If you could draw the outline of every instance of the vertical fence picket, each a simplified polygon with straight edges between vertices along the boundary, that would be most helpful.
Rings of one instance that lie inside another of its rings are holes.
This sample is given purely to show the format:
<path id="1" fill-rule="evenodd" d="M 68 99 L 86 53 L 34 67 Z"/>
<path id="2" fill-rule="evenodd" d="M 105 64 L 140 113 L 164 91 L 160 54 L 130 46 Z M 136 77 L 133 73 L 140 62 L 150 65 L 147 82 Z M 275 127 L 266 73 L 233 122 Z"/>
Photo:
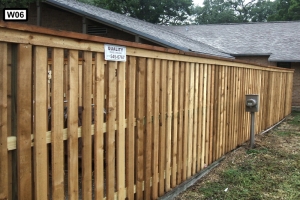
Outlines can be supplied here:
<path id="1" fill-rule="evenodd" d="M 52 52 L 52 70 L 51 93 L 51 150 L 52 160 L 51 158 L 52 166 L 51 170 L 52 176 L 52 199 L 64 199 L 64 164 L 63 149 L 64 151 L 63 144 L 63 86 L 62 88 L 63 82 L 63 60 L 64 58 L 63 53 L 63 49 L 54 48 Z"/>
<path id="2" fill-rule="evenodd" d="M 225 66 L 222 66 L 221 71 L 221 75 L 220 96 L 221 94 L 220 101 L 221 106 L 220 109 L 220 133 L 219 131 L 220 137 L 220 145 L 219 147 L 220 149 L 218 157 L 221 157 L 224 153 L 224 148 L 225 144 L 224 142 L 225 138 L 225 134 L 224 125 L 225 125 L 224 120 L 224 113 L 225 107 L 224 103 L 225 89 Z"/>
<path id="3" fill-rule="evenodd" d="M 82 90 L 83 97 L 82 101 L 83 105 L 82 118 L 82 195 L 83 199 L 91 199 L 92 195 L 92 142 L 91 133 L 92 111 L 92 102 L 91 98 L 92 86 L 92 52 L 87 52 L 87 51 L 83 53 L 83 91 Z"/>
<path id="4" fill-rule="evenodd" d="M 218 127 L 219 117 L 218 119 L 219 113 L 219 102 L 220 104 L 218 97 L 219 99 L 219 66 L 215 66 L 215 76 L 214 80 L 215 84 L 214 91 L 214 105 L 213 122 L 214 126 L 213 131 L 213 148 L 212 146 L 213 152 L 213 161 L 217 159 L 218 147 L 218 135 L 219 137 L 218 129 L 219 125 Z"/>
<path id="5" fill-rule="evenodd" d="M 8 101 L 7 97 L 8 83 L 7 77 L 8 79 L 7 67 L 8 69 L 7 62 L 8 62 L 7 57 L 7 43 L 0 42 L 0 95 L 0 149 L 0 155 L 1 159 L 0 164 L 0 199 L 8 199 L 8 163 L 7 165 L 8 160 L 7 143 L 8 121 L 7 117 L 8 118 L 7 114 L 8 112 L 7 107 Z"/>
<path id="6" fill-rule="evenodd" d="M 32 90 L 32 46 L 25 44 L 19 44 L 18 47 L 17 75 L 17 88 L 18 86 L 17 95 L 17 146 L 17 155 L 18 177 L 18 199 L 25 200 L 32 199 L 32 173 L 31 144 L 32 122 L 32 96 L 27 94 L 31 94 Z"/>
<path id="7" fill-rule="evenodd" d="M 210 126 L 211 120 L 210 122 L 211 108 L 211 98 L 210 100 L 212 88 L 211 87 L 211 65 L 208 65 L 207 72 L 207 82 L 206 103 L 206 124 L 205 139 L 204 143 L 205 147 L 204 146 L 205 151 L 204 155 L 205 155 L 203 159 L 205 164 L 203 165 L 207 166 L 208 165 L 209 149 Z"/>
<path id="8" fill-rule="evenodd" d="M 161 66 L 160 87 L 160 128 L 159 133 L 160 131 L 159 146 L 159 153 L 160 151 L 159 158 L 159 196 L 163 195 L 165 190 L 165 158 L 165 150 L 166 130 L 166 101 L 167 93 L 166 88 L 167 66 L 167 62 L 166 60 L 162 60 Z"/>
<path id="9" fill-rule="evenodd" d="M 138 106 L 137 111 L 136 109 L 137 115 L 137 128 L 136 149 L 136 157 L 137 155 L 136 162 L 137 160 L 136 167 L 136 193 L 137 199 L 142 199 L 144 198 L 143 189 L 143 183 L 145 179 L 144 174 L 144 139 L 145 129 L 144 125 L 145 115 L 145 103 L 146 77 L 146 58 L 140 58 L 138 59 L 137 80 L 137 97 L 136 102 Z"/>
<path id="10" fill-rule="evenodd" d="M 179 113 L 179 118 L 178 137 L 178 148 L 177 146 L 178 151 L 177 162 L 178 160 L 177 169 L 177 184 L 181 183 L 182 179 L 182 169 L 183 151 L 183 134 L 184 128 L 183 130 L 184 120 L 184 76 L 185 66 L 183 62 L 180 62 L 179 77 L 179 109 L 178 107 Z"/>
<path id="11" fill-rule="evenodd" d="M 170 189 L 171 168 L 171 150 L 172 122 L 172 88 L 173 68 L 173 61 L 169 61 L 167 67 L 167 113 L 166 118 L 167 116 L 166 131 L 166 144 L 165 142 L 166 150 L 166 168 L 165 166 L 166 172 L 166 176 L 165 180 L 166 184 L 166 191 L 169 191 Z"/>
<path id="12" fill-rule="evenodd" d="M 197 143 L 197 171 L 200 171 L 201 169 L 202 151 L 202 133 L 203 131 L 202 127 L 203 121 L 202 122 L 203 114 L 203 85 L 204 75 L 203 71 L 204 67 L 203 64 L 200 64 L 199 69 L 199 96 L 198 103 L 199 107 L 198 114 L 198 126 Z"/>
<path id="13" fill-rule="evenodd" d="M 173 99 L 173 112 L 172 139 L 172 164 L 172 170 L 171 183 L 171 187 L 173 188 L 177 185 L 176 182 L 178 168 L 177 170 L 178 161 L 177 158 L 178 150 L 177 146 L 178 138 L 178 127 L 179 113 L 178 104 L 179 100 L 178 96 L 179 88 L 179 62 L 175 62 L 174 65 L 173 82 Z"/>
<path id="14" fill-rule="evenodd" d="M 117 116 L 118 128 L 116 142 L 116 151 L 117 160 L 116 165 L 117 169 L 116 177 L 117 175 L 117 185 L 118 199 L 124 199 L 126 198 L 125 177 L 125 69 L 126 63 L 124 62 L 119 62 L 118 64 L 117 75 L 118 80 L 117 81 L 117 88 L 118 92 L 117 93 Z"/>
<path id="15" fill-rule="evenodd" d="M 107 125 L 106 136 L 106 154 L 105 159 L 106 165 L 106 169 L 110 169 L 106 171 L 106 198 L 109 199 L 114 199 L 115 185 L 115 127 L 116 113 L 117 85 L 116 71 L 115 71 L 117 63 L 118 62 L 110 61 L 107 64 L 108 85 L 107 102 L 107 107 L 106 112 L 107 110 L 106 121 Z"/>
<path id="16" fill-rule="evenodd" d="M 35 199 L 47 199 L 47 182 L 48 178 L 47 167 L 47 146 L 46 142 L 47 122 L 47 48 L 38 46 L 34 48 L 34 59 L 33 63 L 34 67 L 34 109 L 34 124 L 33 128 L 34 142 L 34 179 Z"/>
<path id="17" fill-rule="evenodd" d="M 229 123 L 229 127 L 228 130 L 229 134 L 228 143 L 228 150 L 230 150 L 234 148 L 233 145 L 234 141 L 233 137 L 234 121 L 234 98 L 235 100 L 234 93 L 234 79 L 235 81 L 234 73 L 234 69 L 233 67 L 229 67 L 228 71 L 229 69 L 230 78 L 228 78 L 228 83 L 229 97 L 228 104 L 229 108 L 228 119 L 227 123 Z"/>
<path id="18" fill-rule="evenodd" d="M 151 197 L 151 185 L 150 187 L 151 172 L 152 140 L 152 136 L 153 132 L 152 128 L 153 124 L 152 122 L 153 110 L 153 80 L 153 72 L 154 66 L 153 59 L 147 59 L 146 78 L 146 124 L 145 122 L 146 130 L 145 140 L 144 151 L 144 175 L 145 179 L 144 184 L 144 199 L 150 199 Z"/>
<path id="19" fill-rule="evenodd" d="M 16 129 L 16 126 L 14 129 L 12 126 L 14 120 L 13 115 L 12 109 L 13 107 L 13 99 L 17 100 L 16 99 L 16 95 L 14 99 L 13 94 L 13 86 L 14 84 L 15 87 L 16 83 L 13 84 L 13 80 L 12 74 L 16 73 L 16 69 L 14 73 L 12 69 L 13 67 L 13 63 L 12 59 L 13 55 L 12 56 L 13 48 L 13 44 L 9 43 L 7 43 L 7 59 L 5 62 L 5 58 L 0 60 L 5 63 L 6 61 L 7 68 L 7 136 L 17 135 L 12 131 Z M 13 176 L 15 180 L 14 174 L 16 174 L 16 166 L 16 159 L 12 159 L 15 157 L 16 153 L 9 150 L 8 155 L 8 199 L 13 199 L 13 195 L 17 195 L 16 186 L 15 181 L 11 180 L 13 179 Z M 4 75 L 6 74 L 4 73 L 0 73 Z M 2 98 L 5 98 L 4 94 Z M 5 52 L 6 51 L 4 49 L 3 52 Z M 16 192 L 11 192 L 14 190 Z M 5 53 L 4 54 L 1 55 L 5 55 Z M 2 157 L 5 158 L 5 156 Z M 4 189 L 5 191 L 5 186 Z"/>
<path id="20" fill-rule="evenodd" d="M 213 65 L 211 65 L 211 87 L 210 85 L 211 90 L 210 95 L 211 95 L 210 100 L 211 104 L 210 109 L 210 121 L 209 119 L 210 125 L 210 129 L 208 141 L 209 141 L 209 148 L 208 163 L 206 164 L 211 164 L 213 161 L 213 141 L 214 123 L 214 104 L 215 86 L 215 66 Z"/>
<path id="21" fill-rule="evenodd" d="M 158 198 L 158 194 L 159 168 L 158 170 L 159 165 L 158 161 L 159 153 L 159 106 L 159 94 L 160 84 L 159 86 L 160 80 L 160 66 L 161 60 L 156 59 L 155 61 L 154 70 L 154 74 L 153 81 L 154 79 L 153 86 L 153 100 L 154 98 L 153 107 L 153 148 L 152 163 L 153 161 L 152 169 L 153 173 L 152 174 L 152 196 L 153 200 Z"/>
<path id="22" fill-rule="evenodd" d="M 136 58 L 134 57 L 129 57 L 129 62 L 126 69 L 126 116 L 127 120 L 126 141 L 126 179 L 127 193 L 127 197 L 129 200 L 133 200 L 134 198 L 134 174 L 135 168 L 134 161 L 135 157 L 134 157 L 135 135 L 135 93 L 136 89 L 135 85 L 136 77 Z"/>
<path id="23" fill-rule="evenodd" d="M 194 175 L 196 173 L 197 169 L 197 137 L 199 132 L 198 129 L 198 110 L 199 104 L 198 106 L 199 100 L 198 102 L 199 94 L 199 64 L 195 64 L 195 75 L 194 94 L 194 111 L 193 132 L 193 138 L 192 143 L 193 141 L 192 160 L 192 175 Z"/>
<path id="24" fill-rule="evenodd" d="M 68 98 L 69 96 L 67 109 L 68 121 L 67 120 L 68 128 L 68 166 L 68 195 L 70 199 L 74 200 L 78 199 L 78 141 L 78 78 L 79 74 L 78 67 L 78 51 L 73 50 L 69 50 L 68 61 L 68 78 L 69 76 L 68 83 Z"/>
<path id="25" fill-rule="evenodd" d="M 202 170 L 205 166 L 205 143 L 206 137 L 205 139 L 206 133 L 206 123 L 207 117 L 206 119 L 207 111 L 207 79 L 208 73 L 207 68 L 207 64 L 204 64 L 203 73 L 203 91 L 202 112 L 202 124 L 201 141 L 201 168 Z"/>
<path id="26" fill-rule="evenodd" d="M 189 139 L 188 135 L 189 131 L 189 110 L 190 84 L 190 63 L 185 63 L 185 74 L 184 72 L 185 77 L 185 81 L 184 104 L 184 122 L 183 141 L 183 168 L 182 166 L 183 175 L 182 177 L 184 181 L 185 180 L 188 178 L 188 145 Z"/>
<path id="27" fill-rule="evenodd" d="M 189 95 L 188 100 L 188 132 L 186 132 L 188 138 L 187 141 L 187 178 L 191 177 L 192 173 L 192 163 L 193 143 L 193 135 L 194 129 L 193 125 L 194 119 L 193 121 L 194 113 L 194 88 L 195 70 L 194 63 L 188 63 L 188 67 L 190 71 L 189 72 L 189 86 L 188 90 Z"/>

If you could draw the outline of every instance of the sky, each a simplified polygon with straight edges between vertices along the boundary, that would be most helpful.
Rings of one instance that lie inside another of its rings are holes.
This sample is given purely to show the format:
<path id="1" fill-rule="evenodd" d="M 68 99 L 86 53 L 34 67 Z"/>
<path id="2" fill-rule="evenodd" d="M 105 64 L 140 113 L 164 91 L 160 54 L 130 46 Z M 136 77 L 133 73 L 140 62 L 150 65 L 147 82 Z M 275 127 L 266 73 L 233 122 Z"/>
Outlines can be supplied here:
<path id="1" fill-rule="evenodd" d="M 202 6 L 203 0 L 193 0 L 194 4 L 195 5 Z"/>

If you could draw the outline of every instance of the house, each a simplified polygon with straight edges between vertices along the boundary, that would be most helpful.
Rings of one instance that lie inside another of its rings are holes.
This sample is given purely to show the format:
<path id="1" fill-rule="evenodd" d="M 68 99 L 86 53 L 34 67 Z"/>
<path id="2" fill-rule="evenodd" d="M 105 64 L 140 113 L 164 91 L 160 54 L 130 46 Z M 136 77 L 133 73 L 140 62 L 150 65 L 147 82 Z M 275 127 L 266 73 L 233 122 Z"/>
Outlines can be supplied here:
<path id="1" fill-rule="evenodd" d="M 214 56 L 232 59 L 237 59 L 263 65 L 285 67 L 295 69 L 294 78 L 293 101 L 293 106 L 300 106 L 300 38 L 298 35 L 300 31 L 300 21 L 288 22 L 258 23 L 232 24 L 208 25 L 170 26 L 170 27 L 152 24 L 147 22 L 123 15 L 97 7 L 73 0 L 46 0 L 41 3 L 30 4 L 28 24 L 38 25 L 49 28 L 58 29 L 95 35 L 111 38 L 176 49 L 186 52 L 192 52 L 210 56 Z"/>
<path id="2" fill-rule="evenodd" d="M 270 66 L 275 66 L 295 69 L 294 75 L 293 94 L 293 106 L 300 106 L 300 39 L 299 35 L 300 29 L 300 21 L 291 21 L 289 22 L 250 23 L 240 24 L 199 25 L 181 26 L 175 26 L 167 27 L 169 30 L 214 47 L 223 52 L 232 55 L 237 59 Z"/>
<path id="3" fill-rule="evenodd" d="M 117 39 L 165 47 L 176 49 L 187 52 L 191 51 L 203 54 L 227 58 L 234 58 L 234 57 L 220 51 L 204 43 L 196 41 L 171 31 L 162 26 L 153 24 L 140 20 L 110 11 L 74 0 L 45 0 L 43 3 L 31 4 L 29 10 L 29 17 L 28 24 L 39 25 L 44 27 L 84 33 Z"/>

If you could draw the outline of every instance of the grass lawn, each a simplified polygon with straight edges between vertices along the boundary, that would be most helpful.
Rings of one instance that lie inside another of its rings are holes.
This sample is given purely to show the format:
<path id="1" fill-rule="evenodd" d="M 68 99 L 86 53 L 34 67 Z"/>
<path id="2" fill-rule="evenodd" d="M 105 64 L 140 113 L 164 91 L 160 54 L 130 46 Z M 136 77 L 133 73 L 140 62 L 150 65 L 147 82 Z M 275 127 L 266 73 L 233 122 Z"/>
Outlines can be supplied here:
<path id="1" fill-rule="evenodd" d="M 291 116 L 284 122 L 276 128 L 263 135 L 256 135 L 256 148 L 249 149 L 249 143 L 245 143 L 242 147 L 226 155 L 225 160 L 209 174 L 184 192 L 179 195 L 176 199 L 219 199 L 230 200 L 253 199 L 251 200 L 267 199 L 300 200 L 300 112 L 293 112 Z"/>

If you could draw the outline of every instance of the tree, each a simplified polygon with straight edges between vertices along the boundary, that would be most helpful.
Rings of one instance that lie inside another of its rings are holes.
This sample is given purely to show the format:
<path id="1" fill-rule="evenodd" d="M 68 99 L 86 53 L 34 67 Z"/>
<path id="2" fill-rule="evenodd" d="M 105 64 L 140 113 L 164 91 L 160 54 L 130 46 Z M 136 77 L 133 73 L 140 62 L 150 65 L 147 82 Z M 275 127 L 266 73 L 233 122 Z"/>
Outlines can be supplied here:
<path id="1" fill-rule="evenodd" d="M 270 16 L 274 14 L 276 10 L 276 3 L 269 0 L 258 0 L 253 6 L 249 12 L 250 16 L 252 22 L 266 22 Z"/>
<path id="2" fill-rule="evenodd" d="M 153 23 L 169 25 L 167 24 L 182 24 L 189 17 L 192 4 L 192 0 L 94 0 L 94 5 L 116 12 L 123 14 L 149 22 Z"/>
<path id="3" fill-rule="evenodd" d="M 232 9 L 230 4 L 228 1 L 220 0 L 204 0 L 203 5 L 205 6 L 201 7 L 197 7 L 194 9 L 194 13 L 196 17 L 195 19 L 195 23 L 198 24 L 207 24 L 224 23 L 228 23 L 237 22 L 237 18 L 235 14 L 233 9 Z"/>
<path id="4" fill-rule="evenodd" d="M 268 18 L 268 21 L 288 21 L 292 20 L 288 11 L 291 5 L 291 0 L 277 0 L 276 10 L 275 13 Z"/>
<path id="5" fill-rule="evenodd" d="M 276 3 L 269 0 L 252 0 L 248 1 L 244 0 L 204 0 L 204 7 L 197 7 L 193 9 L 195 17 L 195 24 L 203 24 L 226 23 L 239 23 L 252 21 L 255 22 L 262 22 L 267 21 L 268 17 L 274 14 L 276 9 Z M 292 0 L 295 1 L 300 1 L 300 0 Z"/>
<path id="6" fill-rule="evenodd" d="M 255 3 L 253 2 L 256 0 L 252 0 L 248 2 L 247 2 L 244 0 L 229 0 L 229 4 L 232 8 L 233 9 L 238 22 L 247 22 L 249 21 L 251 17 L 250 15 L 250 11 L 253 7 Z"/>
<path id="7" fill-rule="evenodd" d="M 291 0 L 291 5 L 288 10 L 289 15 L 292 21 L 293 20 L 300 20 L 300 0 Z"/>
<path id="8" fill-rule="evenodd" d="M 35 0 L 0 0 L 0 9 L 7 8 L 26 8 L 28 7 L 30 3 L 37 1 Z"/>

